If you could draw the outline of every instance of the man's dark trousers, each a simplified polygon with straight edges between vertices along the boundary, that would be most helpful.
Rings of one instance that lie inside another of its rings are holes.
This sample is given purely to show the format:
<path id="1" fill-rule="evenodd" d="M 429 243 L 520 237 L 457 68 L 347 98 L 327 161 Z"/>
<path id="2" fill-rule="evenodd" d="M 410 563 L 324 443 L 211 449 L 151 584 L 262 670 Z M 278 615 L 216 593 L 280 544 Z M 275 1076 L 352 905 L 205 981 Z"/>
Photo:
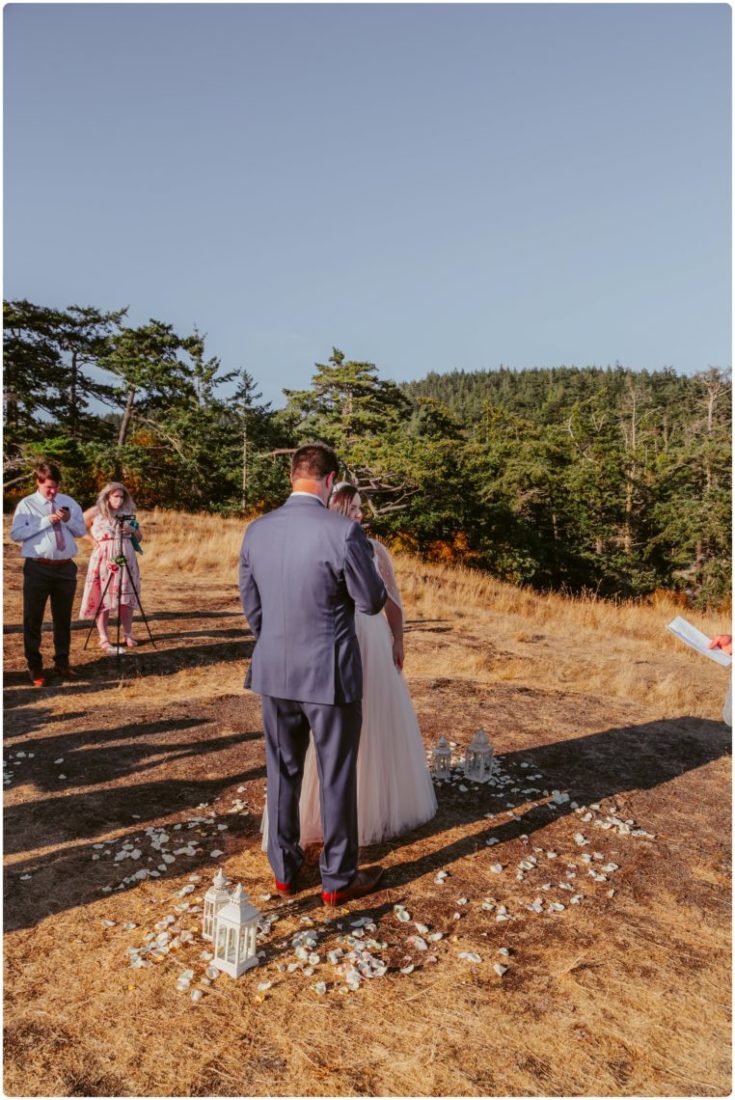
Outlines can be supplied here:
<path id="1" fill-rule="evenodd" d="M 326 889 L 342 889 L 354 877 L 358 854 L 358 832 L 356 767 L 362 720 L 362 700 L 342 705 L 313 704 L 280 699 L 263 695 L 262 701 L 266 746 L 268 783 L 268 856 L 278 881 L 288 884 L 294 880 L 304 860 L 304 854 L 299 842 L 300 827 L 299 806 L 305 754 L 308 749 L 310 729 L 314 738 L 320 793 L 323 845 L 320 861 L 321 878 Z M 330 799 L 325 803 L 324 790 L 330 791 Z"/>
<path id="2" fill-rule="evenodd" d="M 61 668 L 69 665 L 71 634 L 71 617 L 77 579 L 77 567 L 74 561 L 51 565 L 29 558 L 24 561 L 24 583 L 23 587 L 24 617 L 23 621 L 25 657 L 30 671 L 40 670 L 43 665 L 41 653 L 41 634 L 46 602 L 50 597 L 53 625 L 54 649 L 54 663 Z"/>

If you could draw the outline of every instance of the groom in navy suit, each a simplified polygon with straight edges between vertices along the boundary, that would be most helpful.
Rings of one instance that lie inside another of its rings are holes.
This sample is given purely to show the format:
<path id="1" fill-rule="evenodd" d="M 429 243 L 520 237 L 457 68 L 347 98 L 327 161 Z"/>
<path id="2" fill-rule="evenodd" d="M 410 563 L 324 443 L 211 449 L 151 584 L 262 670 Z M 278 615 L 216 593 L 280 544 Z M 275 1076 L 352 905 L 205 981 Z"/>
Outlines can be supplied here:
<path id="1" fill-rule="evenodd" d="M 373 561 L 371 546 L 359 524 L 326 507 L 339 466 L 335 452 L 324 443 L 302 445 L 293 455 L 291 467 L 292 493 L 283 506 L 248 525 L 240 555 L 240 594 L 243 608 L 256 642 L 246 686 L 261 695 L 266 743 L 268 815 L 269 822 L 268 857 L 276 877 L 276 888 L 283 894 L 296 893 L 304 854 L 300 844 L 299 801 L 310 729 L 313 734 L 320 785 L 323 848 L 320 861 L 323 903 L 334 906 L 373 891 L 384 873 L 381 866 L 358 871 L 356 767 L 362 718 L 362 664 L 354 627 L 354 608 L 370 616 L 380 612 L 388 596 Z"/>

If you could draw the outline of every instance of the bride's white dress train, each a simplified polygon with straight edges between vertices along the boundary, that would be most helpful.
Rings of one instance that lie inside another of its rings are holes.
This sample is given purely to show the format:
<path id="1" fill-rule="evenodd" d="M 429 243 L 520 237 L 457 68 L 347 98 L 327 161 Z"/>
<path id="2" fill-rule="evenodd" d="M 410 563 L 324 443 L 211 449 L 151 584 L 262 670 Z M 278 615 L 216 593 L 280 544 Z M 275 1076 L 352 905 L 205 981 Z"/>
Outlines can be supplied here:
<path id="1" fill-rule="evenodd" d="M 390 627 L 384 614 L 369 616 L 356 612 L 355 625 L 363 666 L 363 721 L 357 767 L 357 791 L 359 842 L 361 846 L 375 843 L 421 825 L 436 815 L 437 803 L 418 723 L 404 676 L 394 665 Z M 301 845 L 322 841 L 320 791 L 314 746 L 311 741 L 306 756 L 300 806 Z M 388 553 L 381 544 L 371 540 L 375 548 L 376 562 L 391 599 L 401 608 L 401 603 Z M 267 849 L 267 807 L 263 819 L 263 849 Z"/>

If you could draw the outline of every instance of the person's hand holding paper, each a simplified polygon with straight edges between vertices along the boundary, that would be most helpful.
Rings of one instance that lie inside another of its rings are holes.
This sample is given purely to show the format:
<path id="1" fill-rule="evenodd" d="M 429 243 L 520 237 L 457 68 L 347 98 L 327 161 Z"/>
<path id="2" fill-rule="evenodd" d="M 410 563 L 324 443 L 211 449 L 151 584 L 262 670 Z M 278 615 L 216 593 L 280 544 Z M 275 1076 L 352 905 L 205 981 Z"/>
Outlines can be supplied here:
<path id="1" fill-rule="evenodd" d="M 682 617 L 678 616 L 667 625 L 667 629 L 688 646 L 724 667 L 728 667 L 732 664 L 731 649 L 731 638 L 727 635 L 719 635 L 711 642 L 707 636 Z M 729 650 L 725 650 L 724 639 L 729 639 Z"/>

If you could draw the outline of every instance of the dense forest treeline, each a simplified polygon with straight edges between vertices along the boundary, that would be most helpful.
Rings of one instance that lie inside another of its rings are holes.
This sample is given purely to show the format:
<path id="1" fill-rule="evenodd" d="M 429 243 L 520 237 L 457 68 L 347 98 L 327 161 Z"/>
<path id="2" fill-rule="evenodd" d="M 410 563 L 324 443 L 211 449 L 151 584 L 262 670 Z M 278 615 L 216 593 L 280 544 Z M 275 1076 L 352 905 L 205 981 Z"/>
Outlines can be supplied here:
<path id="1" fill-rule="evenodd" d="M 435 373 L 402 386 L 381 378 L 374 364 L 350 360 L 336 348 L 326 363 L 317 364 L 309 390 L 286 392 L 286 408 L 275 410 L 261 400 L 255 379 L 245 370 L 225 372 L 217 358 L 206 356 L 204 336 L 197 332 L 181 336 L 163 321 L 129 327 L 124 309 L 108 312 L 76 305 L 59 311 L 24 301 L 4 302 L 5 372 L 4 484 L 6 507 L 28 491 L 30 466 L 40 454 L 63 464 L 66 488 L 86 506 L 108 479 L 124 479 L 139 505 L 250 515 L 277 505 L 288 493 L 288 451 L 310 438 L 332 442 L 366 500 L 374 532 L 418 553 L 487 569 L 500 578 L 541 588 L 591 589 L 605 596 L 643 596 L 661 587 L 686 591 L 701 604 L 717 605 L 728 597 L 730 577 L 730 445 L 731 393 L 728 373 L 711 367 L 692 377 L 669 370 L 634 372 L 621 366 Z"/>

